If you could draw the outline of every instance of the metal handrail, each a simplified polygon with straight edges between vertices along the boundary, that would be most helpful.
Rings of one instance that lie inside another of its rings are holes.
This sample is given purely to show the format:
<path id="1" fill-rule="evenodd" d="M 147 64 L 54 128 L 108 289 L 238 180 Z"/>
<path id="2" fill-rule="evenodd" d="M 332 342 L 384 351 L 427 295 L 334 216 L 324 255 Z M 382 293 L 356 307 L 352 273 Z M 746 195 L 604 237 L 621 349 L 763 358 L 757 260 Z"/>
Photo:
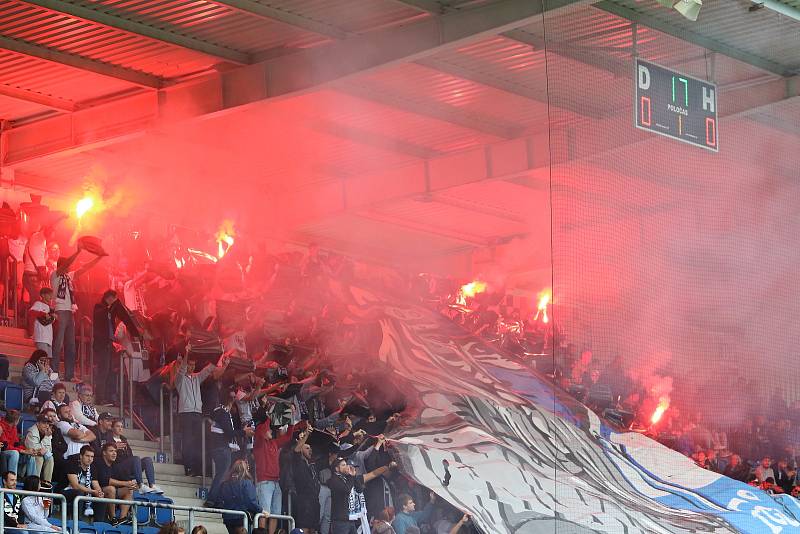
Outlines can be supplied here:
<path id="1" fill-rule="evenodd" d="M 88 364 L 88 383 L 94 383 L 94 375 L 93 377 L 94 365 L 93 330 L 93 322 L 87 315 L 81 314 L 79 322 L 79 328 L 81 344 L 80 357 L 80 364 L 78 368 L 80 374 L 86 382 L 86 370 L 83 368 Z M 87 349 L 87 341 L 85 333 L 85 326 L 88 322 L 90 332 L 88 345 Z"/>
<path id="2" fill-rule="evenodd" d="M 174 394 L 173 389 L 166 384 L 161 384 L 161 388 L 159 392 L 159 428 L 160 432 L 159 437 L 159 452 L 163 454 L 164 452 L 164 437 L 165 433 L 164 422 L 164 390 L 166 389 L 169 393 L 169 420 L 170 442 L 170 454 L 169 458 L 170 462 L 174 463 L 174 443 L 175 439 L 174 428 L 174 413 L 173 406 Z"/>
<path id="3" fill-rule="evenodd" d="M 263 518 L 267 519 L 272 519 L 285 520 L 289 522 L 289 527 L 288 531 L 291 532 L 295 527 L 295 521 L 293 517 L 288 515 L 271 514 L 260 512 L 254 516 L 253 521 L 254 528 L 259 525 L 259 519 Z"/>
<path id="4" fill-rule="evenodd" d="M 62 501 L 61 510 L 61 531 L 65 534 L 69 534 L 67 528 L 67 510 L 66 497 L 61 494 L 42 492 L 36 492 L 24 490 L 13 490 L 0 487 L 0 502 L 4 502 L 4 494 L 8 493 L 29 496 L 47 497 L 52 500 L 57 499 Z M 15 527 L 5 527 L 4 522 L 5 518 L 4 513 L 0 513 L 0 534 L 6 530 L 11 530 Z M 41 530 L 28 528 L 19 529 L 34 532 L 45 532 Z M 53 532 L 52 529 L 46 532 Z"/>
<path id="5" fill-rule="evenodd" d="M 191 532 L 193 528 L 193 515 L 198 512 L 205 513 L 211 513 L 233 515 L 241 515 L 243 518 L 245 531 L 249 532 L 250 523 L 248 513 L 243 511 L 214 508 L 196 507 L 163 503 L 148 501 L 130 501 L 126 500 L 92 497 L 82 495 L 76 497 L 72 504 L 73 510 L 73 534 L 79 534 L 80 502 L 93 502 L 110 504 L 127 505 L 131 506 L 132 526 L 131 524 L 132 534 L 138 534 L 137 507 L 169 509 L 177 511 L 188 511 L 189 521 L 187 532 Z"/>

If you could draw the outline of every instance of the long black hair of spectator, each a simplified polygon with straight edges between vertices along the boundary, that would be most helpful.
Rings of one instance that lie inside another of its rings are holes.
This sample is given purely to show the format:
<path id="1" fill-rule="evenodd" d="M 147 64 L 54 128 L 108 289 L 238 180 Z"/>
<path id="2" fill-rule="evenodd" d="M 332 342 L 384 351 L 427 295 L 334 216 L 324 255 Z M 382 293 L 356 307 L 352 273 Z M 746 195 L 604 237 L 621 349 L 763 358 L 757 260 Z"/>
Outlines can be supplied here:
<path id="1" fill-rule="evenodd" d="M 26 364 L 30 364 L 37 365 L 39 360 L 42 358 L 50 358 L 46 351 L 39 349 L 34 350 Z"/>
<path id="2" fill-rule="evenodd" d="M 40 477 L 33 475 L 25 477 L 23 489 L 25 491 L 40 491 Z"/>

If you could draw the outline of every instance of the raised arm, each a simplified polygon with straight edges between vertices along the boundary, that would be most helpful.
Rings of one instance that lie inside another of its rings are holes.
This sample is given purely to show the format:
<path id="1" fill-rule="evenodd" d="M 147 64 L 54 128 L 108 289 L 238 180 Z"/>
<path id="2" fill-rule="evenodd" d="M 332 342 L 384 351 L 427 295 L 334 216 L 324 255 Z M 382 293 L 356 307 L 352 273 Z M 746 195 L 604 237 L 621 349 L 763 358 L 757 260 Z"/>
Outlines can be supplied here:
<path id="1" fill-rule="evenodd" d="M 76 270 L 75 275 L 76 278 L 81 276 L 99 263 L 105 256 L 97 256 L 92 260 L 83 265 L 78 269 Z"/>
<path id="2" fill-rule="evenodd" d="M 80 253 L 82 249 L 80 243 L 75 253 L 70 256 L 65 258 L 61 265 L 57 268 L 56 272 L 59 276 L 64 275 L 69 272 L 69 269 L 75 261 Z"/>

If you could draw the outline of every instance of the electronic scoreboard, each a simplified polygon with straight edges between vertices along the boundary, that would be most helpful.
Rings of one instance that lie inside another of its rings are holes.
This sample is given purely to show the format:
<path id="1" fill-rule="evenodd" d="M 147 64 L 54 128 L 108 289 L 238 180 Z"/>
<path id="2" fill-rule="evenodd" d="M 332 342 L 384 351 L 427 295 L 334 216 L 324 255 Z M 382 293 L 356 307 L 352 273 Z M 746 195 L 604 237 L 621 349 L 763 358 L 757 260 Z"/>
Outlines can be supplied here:
<path id="1" fill-rule="evenodd" d="M 713 151 L 718 151 L 717 88 L 715 84 L 676 72 L 653 63 L 636 58 L 635 62 L 636 92 L 636 127 L 692 144 Z"/>

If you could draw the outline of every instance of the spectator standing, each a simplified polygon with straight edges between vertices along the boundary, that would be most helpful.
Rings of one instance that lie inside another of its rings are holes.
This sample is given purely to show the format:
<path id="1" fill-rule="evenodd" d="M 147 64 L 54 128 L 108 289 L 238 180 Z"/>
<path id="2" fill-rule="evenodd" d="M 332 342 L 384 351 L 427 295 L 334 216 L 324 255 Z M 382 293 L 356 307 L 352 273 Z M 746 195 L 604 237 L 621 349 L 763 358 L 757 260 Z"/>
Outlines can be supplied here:
<path id="1" fill-rule="evenodd" d="M 296 522 L 296 527 L 303 529 L 305 534 L 313 534 L 320 529 L 320 483 L 312 456 L 312 447 L 306 443 L 309 436 L 313 430 L 308 429 L 300 433 L 298 440 L 294 448 L 292 471 L 296 492 L 296 498 L 293 502 L 294 506 L 292 512 Z"/>
<path id="2" fill-rule="evenodd" d="M 34 453 L 31 456 L 32 466 L 29 465 L 28 471 L 37 477 L 37 485 L 41 479 L 49 483 L 52 479 L 54 464 L 52 445 L 52 427 L 48 415 L 44 414 L 40 414 L 37 418 L 36 423 L 30 427 L 25 437 L 25 447 Z"/>
<path id="3" fill-rule="evenodd" d="M 62 348 L 64 352 L 64 365 L 65 371 L 64 376 L 66 380 L 74 381 L 74 370 L 76 354 L 74 312 L 78 309 L 74 295 L 74 281 L 96 265 L 104 256 L 99 256 L 85 264 L 77 270 L 69 271 L 83 248 L 79 244 L 76 252 L 71 256 L 58 258 L 56 271 L 51 276 L 51 285 L 55 293 L 55 312 L 58 320 L 53 342 L 53 367 L 58 370 L 60 361 Z"/>
<path id="4" fill-rule="evenodd" d="M 37 297 L 41 288 L 48 285 L 50 281 L 47 276 L 46 257 L 47 241 L 53 237 L 55 232 L 54 226 L 50 225 L 41 228 L 30 236 L 25 247 L 23 254 L 24 270 L 22 280 L 24 289 L 28 294 L 29 301 L 33 301 Z"/>
<path id="5" fill-rule="evenodd" d="M 38 496 L 26 496 L 22 499 L 21 506 L 21 511 L 25 519 L 27 527 L 33 530 L 41 532 L 46 532 L 49 530 L 60 532 L 60 527 L 53 525 L 48 522 L 50 501 L 45 505 L 45 498 Z M 23 490 L 36 492 L 41 490 L 41 482 L 39 476 L 29 476 L 25 478 Z"/>
<path id="6" fill-rule="evenodd" d="M 232 411 L 235 402 L 236 388 L 230 387 L 224 392 L 222 404 L 213 410 L 211 417 L 213 422 L 211 428 L 210 453 L 215 469 L 215 475 L 210 488 L 206 507 L 216 507 L 218 498 L 218 492 L 231 463 L 233 451 L 238 452 L 240 448 L 236 439 L 245 435 L 245 430 L 242 426 L 238 413 Z M 252 429 L 247 428 L 248 434 L 252 436 Z"/>
<path id="7" fill-rule="evenodd" d="M 110 374 L 114 352 L 113 343 L 115 339 L 116 321 L 124 322 L 130 339 L 139 338 L 141 334 L 134 323 L 129 311 L 125 307 L 119 299 L 116 291 L 109 289 L 103 293 L 101 300 L 95 304 L 93 311 L 93 341 L 94 359 L 97 363 L 94 381 L 98 389 L 97 394 L 99 403 L 108 403 L 112 400 L 108 385 L 114 386 L 107 378 Z"/>
<path id="8" fill-rule="evenodd" d="M 333 473 L 328 483 L 331 493 L 331 534 L 356 534 L 357 530 L 355 520 L 365 517 L 365 507 L 361 498 L 365 482 L 383 474 L 390 468 L 395 466 L 394 462 L 363 475 L 357 475 L 355 466 L 349 466 L 344 458 L 337 458 L 332 465 Z"/>
<path id="9" fill-rule="evenodd" d="M 280 467 L 279 460 L 281 448 L 290 442 L 295 427 L 290 427 L 285 434 L 275 437 L 269 419 L 256 427 L 254 441 L 254 454 L 256 469 L 256 486 L 259 504 L 261 509 L 271 514 L 282 514 L 282 494 L 280 484 Z M 277 520 L 269 519 L 269 534 L 273 534 L 277 527 Z"/>
<path id="10" fill-rule="evenodd" d="M 229 477 L 221 484 L 218 494 L 218 500 L 219 506 L 226 509 L 246 512 L 252 516 L 261 511 L 247 461 L 241 459 L 234 462 L 231 467 Z M 244 534 L 244 519 L 241 515 L 223 514 L 223 521 L 230 534 Z"/>
<path id="11" fill-rule="evenodd" d="M 395 517 L 395 511 L 393 507 L 387 507 L 378 514 L 373 523 L 372 530 L 375 534 L 397 534 L 391 524 Z"/>
<path id="12" fill-rule="evenodd" d="M 197 363 L 195 359 L 178 357 L 176 361 L 178 371 L 175 378 L 175 385 L 178 395 L 178 416 L 181 435 L 181 452 L 186 476 L 200 475 L 201 465 L 200 451 L 197 445 L 200 441 L 204 425 L 203 420 L 203 407 L 200 386 L 207 379 L 218 369 L 214 366 L 209 364 L 199 372 L 194 372 Z"/>
<path id="13" fill-rule="evenodd" d="M 436 499 L 436 494 L 430 491 L 428 505 L 421 511 L 415 511 L 415 503 L 412 497 L 407 494 L 401 494 L 397 501 L 400 507 L 400 511 L 397 514 L 392 524 L 397 534 L 405 534 L 410 527 L 420 527 L 420 523 L 428 522 L 432 516 Z"/>
<path id="14" fill-rule="evenodd" d="M 39 349 L 35 349 L 23 368 L 22 375 L 23 399 L 25 403 L 37 406 L 43 402 L 48 400 L 51 394 L 54 384 L 52 380 L 53 371 L 50 365 L 50 358 L 46 351 Z"/>
<path id="15" fill-rule="evenodd" d="M 28 318 L 29 324 L 32 324 L 32 337 L 36 348 L 45 351 L 49 357 L 52 357 L 53 329 L 53 324 L 56 318 L 55 312 L 52 307 L 54 293 L 52 289 L 48 287 L 43 287 L 39 292 L 39 297 L 30 308 Z"/>

